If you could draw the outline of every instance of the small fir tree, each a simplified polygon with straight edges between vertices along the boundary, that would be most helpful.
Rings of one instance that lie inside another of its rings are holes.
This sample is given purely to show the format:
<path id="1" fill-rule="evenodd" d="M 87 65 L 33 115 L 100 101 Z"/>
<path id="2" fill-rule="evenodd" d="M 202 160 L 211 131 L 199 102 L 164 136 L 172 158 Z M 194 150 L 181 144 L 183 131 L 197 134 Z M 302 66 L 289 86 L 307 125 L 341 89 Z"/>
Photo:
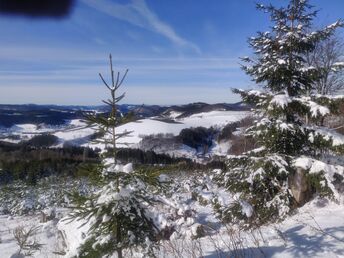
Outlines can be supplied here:
<path id="1" fill-rule="evenodd" d="M 101 173 L 104 186 L 97 192 L 87 197 L 78 195 L 74 196 L 74 201 L 75 205 L 69 216 L 69 220 L 79 220 L 83 222 L 83 226 L 87 225 L 89 228 L 84 244 L 79 248 L 79 257 L 108 257 L 116 253 L 119 258 L 123 257 L 124 252 L 132 251 L 135 248 L 139 248 L 141 252 L 149 256 L 153 256 L 153 249 L 156 245 L 157 238 L 159 231 L 159 225 L 155 219 L 160 214 L 156 214 L 154 206 L 157 202 L 157 194 L 160 184 L 156 173 L 153 174 L 148 171 L 133 171 L 132 164 L 123 165 L 117 160 L 116 155 L 117 150 L 116 146 L 121 138 L 130 134 L 130 132 L 117 132 L 116 128 L 122 124 L 132 120 L 132 115 L 126 116 L 121 116 L 117 109 L 117 103 L 124 98 L 124 94 L 117 96 L 117 92 L 124 80 L 128 70 L 127 70 L 122 78 L 118 72 L 116 78 L 112 66 L 112 60 L 110 55 L 111 86 L 106 82 L 101 74 L 99 74 L 102 81 L 110 92 L 111 99 L 102 101 L 111 108 L 110 114 L 88 114 L 87 119 L 91 126 L 96 126 L 98 135 L 103 135 L 103 137 L 94 141 L 108 146 L 102 154 L 103 158 L 102 163 L 98 168 Z"/>
<path id="2" fill-rule="evenodd" d="M 321 95 L 317 94 L 315 86 L 317 81 L 321 80 L 321 70 L 307 65 L 305 58 L 306 54 L 313 51 L 318 43 L 332 36 L 336 29 L 343 25 L 341 20 L 320 30 L 309 33 L 312 21 L 316 14 L 308 0 L 291 0 L 288 6 L 284 8 L 276 8 L 272 6 L 257 5 L 258 9 L 270 14 L 273 25 L 270 32 L 259 32 L 257 36 L 249 39 L 250 46 L 254 51 L 256 58 L 245 57 L 241 59 L 248 64 L 243 66 L 243 70 L 252 77 L 254 82 L 263 86 L 264 91 L 248 90 L 233 90 L 241 95 L 244 101 L 254 106 L 257 119 L 254 124 L 247 132 L 247 137 L 253 137 L 259 148 L 239 156 L 231 156 L 228 161 L 228 170 L 218 174 L 214 177 L 218 184 L 233 192 L 237 193 L 238 201 L 233 203 L 230 207 L 223 207 L 220 203 L 215 201 L 215 206 L 222 219 L 233 222 L 240 221 L 255 223 L 263 223 L 269 220 L 281 218 L 289 212 L 291 208 L 302 204 L 293 191 L 292 182 L 298 175 L 300 180 L 296 190 L 305 191 L 304 187 L 309 189 L 336 194 L 336 190 L 332 183 L 335 179 L 335 174 L 343 175 L 343 167 L 326 164 L 321 158 L 321 154 L 324 150 L 344 152 L 344 141 L 343 136 L 321 126 L 324 117 L 337 111 L 337 104 L 344 100 L 339 97 Z M 249 210 L 254 212 L 244 212 Z"/>

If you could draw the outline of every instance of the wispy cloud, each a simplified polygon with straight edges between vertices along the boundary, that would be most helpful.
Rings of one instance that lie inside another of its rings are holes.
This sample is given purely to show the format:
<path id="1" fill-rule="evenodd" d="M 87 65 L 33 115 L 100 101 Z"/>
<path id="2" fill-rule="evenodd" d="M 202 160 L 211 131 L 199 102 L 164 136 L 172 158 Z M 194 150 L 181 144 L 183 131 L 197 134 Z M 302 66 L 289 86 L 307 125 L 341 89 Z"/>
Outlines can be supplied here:
<path id="1" fill-rule="evenodd" d="M 108 53 L 103 51 L 91 51 L 87 48 L 85 49 L 72 47 L 68 48 L 53 46 L 27 46 L 17 45 L 11 46 L 0 44 L 0 61 L 1 66 L 0 73 L 3 71 L 9 72 L 14 71 L 25 70 L 30 71 L 33 65 L 41 70 L 60 68 L 72 69 L 72 71 L 79 68 L 86 69 L 94 68 L 101 69 L 107 69 L 108 61 Z M 240 67 L 238 58 L 219 56 L 187 57 L 173 57 L 169 56 L 155 57 L 138 57 L 119 54 L 113 56 L 114 63 L 118 69 L 123 69 L 128 68 L 131 70 L 171 70 L 222 70 L 239 69 Z M 155 50 L 159 51 L 160 49 Z"/>
<path id="2" fill-rule="evenodd" d="M 82 2 L 95 9 L 101 12 L 118 19 L 128 22 L 133 25 L 152 31 L 161 35 L 165 37 L 178 46 L 193 49 L 195 52 L 200 53 L 200 48 L 195 44 L 185 39 L 179 35 L 177 33 L 171 26 L 164 22 L 160 20 L 158 16 L 151 10 L 149 8 L 144 0 L 131 0 L 131 2 L 127 4 L 122 4 L 111 2 L 107 0 L 82 0 Z"/>
<path id="3" fill-rule="evenodd" d="M 131 68 L 123 90 L 127 92 L 126 103 L 166 104 L 183 103 L 198 101 L 213 102 L 234 101 L 229 89 L 238 86 L 243 87 L 241 72 L 235 59 L 210 57 L 203 58 L 130 58 L 119 57 L 114 59 L 115 69 L 121 71 L 127 67 Z M 57 61 L 50 55 L 44 55 L 50 59 L 43 59 L 44 64 L 55 64 L 46 66 L 43 71 L 34 61 L 35 52 L 20 59 L 23 63 L 19 68 L 16 64 L 15 69 L 10 65 L 3 65 L 0 70 L 0 93 L 6 92 L 0 95 L 0 103 L 28 103 L 93 104 L 105 97 L 103 86 L 98 76 L 98 72 L 103 72 L 105 77 L 109 76 L 107 60 L 94 61 L 94 56 L 84 56 L 82 61 L 71 55 L 64 55 Z M 0 59 L 2 59 L 1 50 Z"/>

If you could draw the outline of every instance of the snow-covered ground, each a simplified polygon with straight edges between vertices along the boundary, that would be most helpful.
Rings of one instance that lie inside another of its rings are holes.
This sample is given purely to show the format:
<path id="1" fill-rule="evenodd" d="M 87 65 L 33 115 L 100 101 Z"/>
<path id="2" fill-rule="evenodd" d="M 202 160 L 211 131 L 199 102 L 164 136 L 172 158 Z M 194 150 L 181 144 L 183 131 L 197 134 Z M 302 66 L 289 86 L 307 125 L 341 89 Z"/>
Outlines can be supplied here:
<path id="1" fill-rule="evenodd" d="M 248 231 L 239 231 L 235 228 L 231 228 L 221 227 L 219 231 L 213 235 L 204 237 L 194 241 L 181 239 L 174 240 L 166 247 L 161 249 L 160 257 L 176 257 L 176 249 L 184 257 L 205 257 L 209 258 L 228 257 L 260 257 L 291 258 L 295 257 L 324 258 L 322 257 L 333 258 L 344 257 L 344 220 L 342 219 L 344 215 L 344 206 L 322 199 L 317 199 L 297 210 L 295 214 L 282 222 L 268 225 L 262 227 L 258 230 Z M 172 255 L 168 254 L 172 251 Z"/>
<path id="2" fill-rule="evenodd" d="M 230 203 L 236 200 L 236 196 L 231 194 L 216 186 L 207 175 L 187 175 L 182 173 L 174 176 L 173 182 L 171 186 L 171 196 L 165 197 L 164 202 L 168 207 L 158 208 L 175 218 L 167 220 L 168 225 L 173 225 L 175 232 L 171 235 L 170 240 L 161 242 L 161 247 L 157 252 L 157 256 L 166 258 L 187 257 L 205 257 L 209 258 L 228 257 L 252 257 L 277 257 L 281 258 L 304 257 L 325 257 L 329 258 L 344 257 L 344 206 L 343 201 L 337 203 L 329 200 L 318 197 L 297 210 L 292 214 L 279 223 L 268 224 L 254 230 L 243 230 L 235 226 L 227 226 L 221 223 L 215 215 L 211 201 L 216 195 L 222 203 Z M 81 227 L 82 221 L 75 221 L 70 223 L 60 218 L 66 218 L 69 209 L 56 207 L 57 219 L 43 223 L 40 222 L 40 216 L 36 214 L 21 216 L 0 215 L 0 258 L 19 257 L 14 255 L 18 252 L 18 245 L 14 237 L 15 228 L 22 227 L 26 230 L 33 226 L 37 228 L 36 233 L 29 239 L 34 240 L 43 245 L 40 251 L 36 251 L 33 256 L 38 258 L 55 257 L 72 257 L 76 254 L 78 246 L 82 243 L 87 233 L 87 226 Z M 251 206 L 242 205 L 242 212 L 248 216 L 252 213 Z M 205 232 L 199 235 L 198 228 Z M 138 253 L 132 257 L 140 257 Z M 51 194 L 49 198 L 54 198 Z"/>
<path id="3" fill-rule="evenodd" d="M 41 250 L 33 252 L 32 257 L 49 258 L 56 258 L 62 256 L 57 254 L 64 250 L 63 242 L 56 226 L 58 219 L 46 222 L 47 223 L 40 223 L 40 215 L 36 215 L 13 217 L 4 215 L 0 215 L 0 257 L 5 258 L 20 258 L 25 257 L 18 255 L 19 247 L 14 237 L 14 232 L 21 227 L 27 231 L 27 230 L 35 228 L 35 232 L 33 236 L 29 238 L 29 242 L 35 241 L 40 244 L 42 244 Z M 21 253 L 23 254 L 28 251 L 22 251 Z"/>
<path id="4" fill-rule="evenodd" d="M 282 222 L 264 226 L 254 231 L 238 231 L 234 228 L 227 228 L 223 226 L 214 230 L 212 234 L 198 239 L 192 239 L 193 225 L 200 224 L 212 226 L 216 224 L 216 219 L 213 215 L 210 207 L 196 204 L 191 207 L 196 210 L 197 214 L 194 219 L 184 221 L 185 228 L 189 227 L 190 236 L 175 237 L 171 241 L 162 243 L 162 248 L 157 252 L 158 257 L 205 257 L 209 258 L 230 257 L 235 253 L 241 257 L 278 257 L 282 258 L 303 257 L 325 257 L 329 258 L 344 257 L 344 206 L 324 199 L 317 198 L 296 211 L 297 212 Z M 70 224 L 64 223 L 58 227 L 66 231 L 59 232 L 57 226 L 58 220 L 40 223 L 40 216 L 36 215 L 13 217 L 0 215 L 0 257 L 6 258 L 13 257 L 20 257 L 15 255 L 18 250 L 18 246 L 13 236 L 13 232 L 17 227 L 22 226 L 27 229 L 33 226 L 37 227 L 37 232 L 33 238 L 39 243 L 43 244 L 42 249 L 34 253 L 33 257 L 41 258 L 52 257 L 71 257 L 71 256 L 60 255 L 69 250 L 70 255 L 74 255 L 79 242 L 82 241 L 83 230 L 78 228 L 79 223 Z M 63 239 L 68 240 L 65 244 Z"/>
<path id="5" fill-rule="evenodd" d="M 44 133 L 52 132 L 54 129 L 53 127 L 41 126 L 33 124 L 18 124 L 8 128 L 1 128 L 0 133 L 1 141 L 16 143 L 20 142 L 22 140 L 28 140 L 37 135 Z"/>
<path id="6" fill-rule="evenodd" d="M 185 118 L 177 119 L 171 122 L 161 121 L 154 118 L 144 119 L 133 122 L 128 123 L 117 128 L 119 133 L 127 131 L 132 132 L 131 134 L 121 139 L 118 143 L 126 143 L 119 146 L 124 147 L 128 146 L 128 143 L 130 147 L 137 147 L 143 136 L 155 134 L 167 134 L 178 135 L 182 129 L 194 127 L 203 127 L 208 128 L 212 127 L 221 128 L 230 123 L 239 121 L 247 116 L 250 112 L 240 111 L 210 111 L 212 112 L 201 113 L 195 114 Z M 90 146 L 95 146 L 100 148 L 104 148 L 101 144 L 95 145 Z"/>
<path id="7" fill-rule="evenodd" d="M 50 133 L 60 138 L 62 145 L 64 141 L 76 140 L 90 135 L 95 131 L 89 128 L 85 128 L 86 124 L 79 119 L 74 119 L 69 121 L 66 125 L 56 126 L 49 125 L 43 124 L 35 125 L 37 124 L 17 124 L 9 128 L 3 128 L 0 132 L 1 141 L 16 143 L 20 142 L 22 140 L 28 140 L 38 135 L 45 133 Z"/>
<path id="8" fill-rule="evenodd" d="M 167 134 L 178 135 L 182 129 L 194 127 L 204 127 L 208 128 L 212 127 L 221 128 L 225 126 L 226 124 L 236 122 L 247 116 L 250 112 L 242 111 L 212 111 L 210 112 L 199 113 L 180 119 L 173 117 L 174 120 L 168 121 L 160 120 L 157 118 L 151 118 L 143 119 L 123 125 L 118 127 L 118 132 L 130 131 L 132 133 L 119 141 L 119 147 L 137 147 L 143 136 L 155 134 Z M 39 127 L 33 124 L 22 124 L 16 125 L 6 131 L 9 134 L 19 136 L 20 139 L 25 139 L 27 140 L 38 134 L 48 132 L 58 137 L 60 142 L 57 146 L 61 147 L 66 142 L 76 145 L 80 145 L 93 147 L 97 147 L 103 149 L 105 145 L 89 143 L 89 137 L 95 132 L 95 128 L 89 127 L 82 121 L 78 119 L 73 119 L 64 128 L 56 127 L 49 127 L 42 125 Z M 15 140 L 8 138 L 4 138 L 1 140 L 11 142 L 18 142 L 21 140 Z M 183 152 L 190 154 L 189 150 L 180 150 Z"/>

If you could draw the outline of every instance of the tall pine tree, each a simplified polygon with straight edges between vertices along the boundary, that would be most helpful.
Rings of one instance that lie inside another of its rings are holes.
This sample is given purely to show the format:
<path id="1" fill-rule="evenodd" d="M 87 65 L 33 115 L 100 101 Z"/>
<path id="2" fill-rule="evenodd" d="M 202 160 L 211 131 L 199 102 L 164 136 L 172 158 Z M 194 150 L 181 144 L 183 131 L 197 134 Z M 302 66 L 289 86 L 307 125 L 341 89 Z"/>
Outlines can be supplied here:
<path id="1" fill-rule="evenodd" d="M 270 14 L 272 23 L 271 32 L 259 32 L 257 36 L 249 38 L 249 45 L 254 50 L 255 58 L 246 57 L 241 60 L 247 64 L 243 66 L 243 70 L 250 75 L 255 83 L 263 87 L 263 91 L 251 90 L 233 90 L 242 96 L 243 100 L 253 106 L 257 119 L 252 127 L 246 132 L 248 137 L 253 137 L 260 148 L 239 156 L 231 156 L 228 161 L 228 170 L 216 175 L 215 180 L 222 186 L 233 192 L 238 193 L 238 202 L 234 203 L 229 207 L 222 207 L 217 204 L 217 209 L 223 219 L 229 221 L 248 221 L 256 223 L 263 223 L 269 220 L 281 218 L 293 207 L 301 205 L 308 199 L 304 195 L 315 190 L 336 194 L 336 189 L 332 183 L 338 174 L 343 176 L 344 168 L 340 166 L 326 164 L 323 160 L 321 155 L 325 149 L 331 153 L 344 151 L 344 137 L 335 132 L 321 126 L 325 117 L 337 111 L 337 104 L 344 100 L 339 97 L 326 96 L 317 94 L 315 86 L 317 81 L 321 79 L 321 72 L 318 68 L 308 66 L 304 56 L 308 53 L 314 51 L 316 44 L 330 37 L 342 24 L 341 20 L 320 30 L 309 32 L 316 14 L 308 0 L 291 0 L 288 6 L 280 8 L 258 4 L 256 8 Z M 249 219 L 243 210 L 243 203 L 251 205 L 254 211 Z"/>

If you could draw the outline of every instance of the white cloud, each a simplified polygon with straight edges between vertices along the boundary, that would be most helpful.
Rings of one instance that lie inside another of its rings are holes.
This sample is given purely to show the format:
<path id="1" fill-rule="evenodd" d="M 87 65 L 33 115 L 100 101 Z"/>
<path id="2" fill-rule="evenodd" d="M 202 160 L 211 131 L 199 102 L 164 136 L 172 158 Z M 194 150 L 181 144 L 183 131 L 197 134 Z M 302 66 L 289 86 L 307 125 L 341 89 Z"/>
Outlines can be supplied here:
<path id="1" fill-rule="evenodd" d="M 160 20 L 158 16 L 152 11 L 149 8 L 144 0 L 133 0 L 127 4 L 120 4 L 111 2 L 107 0 L 82 0 L 82 2 L 95 9 L 101 12 L 118 19 L 128 22 L 133 25 L 155 32 L 165 37 L 178 46 L 190 48 L 199 53 L 200 53 L 199 47 L 193 43 L 183 38 L 175 32 L 175 31 L 171 26 Z"/>

